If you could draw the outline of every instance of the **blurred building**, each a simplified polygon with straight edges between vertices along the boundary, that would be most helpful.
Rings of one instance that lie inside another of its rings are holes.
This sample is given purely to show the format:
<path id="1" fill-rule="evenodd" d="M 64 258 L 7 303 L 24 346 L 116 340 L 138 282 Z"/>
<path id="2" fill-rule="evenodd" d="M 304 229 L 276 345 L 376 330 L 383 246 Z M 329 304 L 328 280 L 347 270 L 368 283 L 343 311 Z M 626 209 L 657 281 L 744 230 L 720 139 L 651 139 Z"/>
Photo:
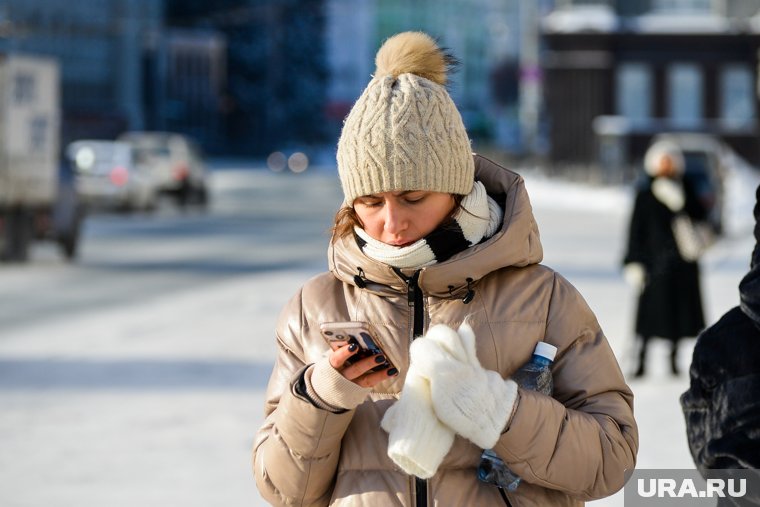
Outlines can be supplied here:
<path id="1" fill-rule="evenodd" d="M 220 103 L 219 118 L 222 129 L 219 139 L 224 144 L 216 148 L 218 152 L 261 155 L 280 150 L 325 142 L 325 112 L 327 81 L 324 32 L 324 0 L 221 0 L 210 2 L 203 0 L 166 0 L 166 25 L 172 29 L 197 30 L 212 30 L 223 37 L 226 48 L 226 84 Z"/>
<path id="2" fill-rule="evenodd" d="M 615 162 L 622 171 L 638 163 L 652 137 L 660 132 L 704 132 L 720 137 L 753 164 L 760 165 L 760 128 L 758 124 L 758 51 L 760 47 L 760 6 L 756 0 L 656 0 L 576 2 L 557 0 L 558 7 L 542 20 L 545 113 L 548 126 L 549 156 L 555 167 L 582 166 L 599 163 L 601 154 L 612 146 L 618 153 L 602 163 Z"/>
<path id="3" fill-rule="evenodd" d="M 64 0 L 3 0 L 0 4 L 0 52 L 30 53 L 55 57 L 60 63 L 62 83 L 62 144 L 81 137 L 113 137 L 125 129 L 140 129 L 145 125 L 146 113 L 143 97 L 145 74 L 144 62 L 147 49 L 145 42 L 161 28 L 163 3 L 156 0 L 93 0 L 86 2 L 75 2 Z"/>
<path id="4" fill-rule="evenodd" d="M 169 29 L 153 41 L 153 49 L 145 66 L 146 74 L 144 96 L 146 107 L 146 124 L 153 130 L 180 132 L 190 136 L 212 151 L 222 151 L 225 143 L 223 121 L 227 87 L 227 51 L 226 38 L 219 32 L 207 29 Z"/>
<path id="5" fill-rule="evenodd" d="M 324 142 L 327 73 L 325 68 L 323 0 L 179 0 L 90 0 L 82 3 L 63 0 L 1 0 L 0 5 L 0 50 L 54 56 L 62 68 L 63 143 L 80 138 L 113 138 L 125 130 L 174 130 L 193 136 L 209 151 L 220 153 L 262 154 L 287 145 Z"/>
<path id="6" fill-rule="evenodd" d="M 326 0 L 326 11 L 325 45 L 328 75 L 326 114 L 327 119 L 330 124 L 332 136 L 336 137 L 344 119 L 353 104 L 369 81 L 374 70 L 374 55 L 377 49 L 376 43 L 377 35 L 375 19 L 376 15 L 376 0 Z"/>
<path id="7" fill-rule="evenodd" d="M 327 54 L 330 79 L 327 110 L 333 136 L 338 131 L 345 115 L 369 80 L 374 69 L 374 55 L 384 40 L 393 34 L 408 30 L 422 30 L 436 38 L 460 60 L 461 64 L 451 77 L 450 92 L 460 110 L 471 137 L 478 139 L 493 139 L 502 147 L 517 151 L 519 146 L 518 88 L 521 42 L 525 25 L 520 22 L 520 5 L 528 3 L 521 0 L 419 0 L 412 2 L 404 0 L 327 0 Z"/>

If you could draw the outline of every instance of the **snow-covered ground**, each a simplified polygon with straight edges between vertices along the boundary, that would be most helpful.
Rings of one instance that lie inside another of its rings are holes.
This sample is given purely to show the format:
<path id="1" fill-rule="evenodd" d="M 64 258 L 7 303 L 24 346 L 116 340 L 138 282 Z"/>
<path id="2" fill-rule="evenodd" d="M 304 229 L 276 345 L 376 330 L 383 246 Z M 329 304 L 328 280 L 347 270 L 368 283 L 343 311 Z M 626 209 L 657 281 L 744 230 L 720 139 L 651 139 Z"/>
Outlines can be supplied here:
<path id="1" fill-rule="evenodd" d="M 46 506 L 237 506 L 266 505 L 259 497 L 250 473 L 249 456 L 252 438 L 262 419 L 263 393 L 275 354 L 272 332 L 278 310 L 302 282 L 319 269 L 318 267 L 255 272 L 213 283 L 201 291 L 194 288 L 69 318 L 63 315 L 0 331 L 0 505 L 17 507 Z M 581 290 L 598 316 L 625 370 L 629 370 L 634 295 L 618 271 L 632 195 L 626 188 L 600 188 L 557 182 L 530 175 L 525 177 L 541 233 L 546 263 L 557 269 Z M 678 398 L 687 387 L 687 376 L 673 378 L 665 371 L 666 351 L 656 342 L 650 356 L 650 376 L 631 382 L 640 432 L 639 468 L 692 468 Z M 747 267 L 754 240 L 751 235 L 754 190 L 758 182 L 754 175 L 738 173 L 730 184 L 732 202 L 737 205 L 730 236 L 714 247 L 703 261 L 703 293 L 708 321 L 712 322 L 739 301 L 736 286 Z M 216 188 L 237 187 L 236 180 L 274 176 L 225 170 L 214 175 Z M 692 343 L 685 343 L 678 361 L 687 370 Z M 622 493 L 592 505 L 623 506 Z M 0 271 L 0 281 L 23 284 L 23 277 Z"/>

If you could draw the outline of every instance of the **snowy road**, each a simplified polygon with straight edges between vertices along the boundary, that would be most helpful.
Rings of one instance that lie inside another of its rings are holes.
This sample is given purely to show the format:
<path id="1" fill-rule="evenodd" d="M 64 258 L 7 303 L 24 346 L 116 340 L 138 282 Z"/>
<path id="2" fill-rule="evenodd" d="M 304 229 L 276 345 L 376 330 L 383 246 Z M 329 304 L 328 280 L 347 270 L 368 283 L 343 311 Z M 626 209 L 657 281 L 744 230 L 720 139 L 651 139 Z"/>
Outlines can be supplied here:
<path id="1" fill-rule="evenodd" d="M 300 176 L 231 170 L 215 172 L 212 213 L 184 215 L 166 208 L 154 216 L 107 216 L 88 219 L 81 262 L 71 267 L 61 261 L 49 245 L 34 248 L 34 262 L 25 266 L 0 265 L 0 506 L 263 506 L 248 469 L 251 439 L 262 418 L 263 393 L 274 355 L 272 331 L 279 308 L 306 278 L 325 268 L 326 231 L 341 195 L 335 178 L 325 171 Z M 594 189 L 527 178 L 545 250 L 545 263 L 559 270 L 579 288 L 593 308 L 625 368 L 629 345 L 633 297 L 618 271 L 630 198 L 624 189 Z M 650 355 L 651 377 L 631 383 L 636 395 L 636 413 L 641 433 L 640 468 L 691 468 L 677 396 L 687 387 L 685 376 L 674 380 L 665 373 L 665 350 L 656 347 Z M 736 285 L 746 268 L 753 243 L 746 227 L 713 249 L 704 263 L 703 289 L 708 321 L 712 321 L 737 302 Z M 592 504 L 623 506 L 621 495 Z M 690 350 L 684 346 L 679 360 L 687 368 Z M 754 188 L 746 185 L 738 191 L 751 194 Z"/>

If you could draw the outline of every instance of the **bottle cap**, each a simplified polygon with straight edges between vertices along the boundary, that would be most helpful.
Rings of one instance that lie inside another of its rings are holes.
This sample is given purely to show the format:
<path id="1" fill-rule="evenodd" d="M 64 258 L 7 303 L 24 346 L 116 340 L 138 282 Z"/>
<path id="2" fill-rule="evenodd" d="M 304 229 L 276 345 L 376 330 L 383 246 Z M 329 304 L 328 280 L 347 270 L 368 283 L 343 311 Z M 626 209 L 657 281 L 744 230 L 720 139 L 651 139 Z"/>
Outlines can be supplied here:
<path id="1" fill-rule="evenodd" d="M 537 343 L 533 354 L 541 356 L 553 362 L 558 348 L 550 344 L 542 341 Z"/>

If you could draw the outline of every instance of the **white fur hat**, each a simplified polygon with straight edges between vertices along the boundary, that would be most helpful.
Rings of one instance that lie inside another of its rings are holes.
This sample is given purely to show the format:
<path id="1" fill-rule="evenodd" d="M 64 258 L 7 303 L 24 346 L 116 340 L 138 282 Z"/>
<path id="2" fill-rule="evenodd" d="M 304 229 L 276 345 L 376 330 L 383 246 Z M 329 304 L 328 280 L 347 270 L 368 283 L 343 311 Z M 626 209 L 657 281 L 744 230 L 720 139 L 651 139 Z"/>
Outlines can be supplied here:
<path id="1" fill-rule="evenodd" d="M 420 32 L 404 32 L 389 38 L 376 54 L 376 73 L 345 119 L 337 150 L 337 163 L 346 204 L 350 206 L 356 197 L 377 193 L 400 190 L 426 190 L 466 195 L 471 191 L 474 180 L 474 164 L 469 140 L 460 114 L 445 87 L 447 66 L 453 60 L 441 50 L 430 36 Z"/>
<path id="2" fill-rule="evenodd" d="M 645 171 L 652 177 L 659 175 L 659 161 L 664 156 L 669 156 L 678 175 L 683 174 L 685 167 L 685 162 L 683 154 L 680 148 L 675 144 L 669 141 L 659 141 L 649 147 L 645 155 L 644 164 Z"/>

